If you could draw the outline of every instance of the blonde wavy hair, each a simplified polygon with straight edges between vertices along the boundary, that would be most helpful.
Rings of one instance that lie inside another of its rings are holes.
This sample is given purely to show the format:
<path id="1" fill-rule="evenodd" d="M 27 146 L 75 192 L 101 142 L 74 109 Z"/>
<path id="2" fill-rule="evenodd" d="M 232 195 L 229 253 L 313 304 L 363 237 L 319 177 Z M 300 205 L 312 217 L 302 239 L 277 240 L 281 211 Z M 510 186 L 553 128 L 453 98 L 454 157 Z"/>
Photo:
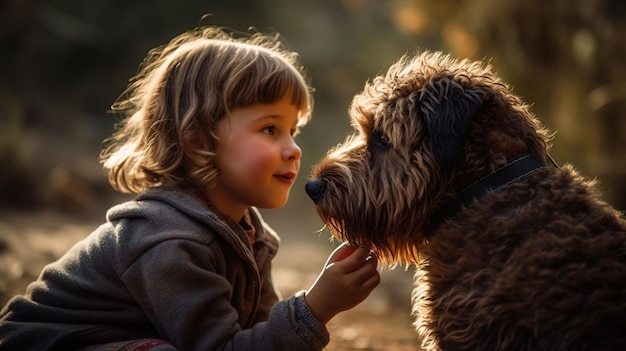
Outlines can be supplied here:
<path id="1" fill-rule="evenodd" d="M 272 104 L 287 96 L 299 110 L 299 128 L 310 120 L 313 104 L 312 89 L 297 53 L 287 50 L 279 35 L 256 33 L 237 35 L 227 33 L 222 27 L 204 27 L 187 32 L 173 39 L 167 44 L 150 51 L 125 91 L 112 106 L 112 110 L 123 117 L 111 139 L 107 139 L 99 159 L 107 173 L 109 181 L 116 190 L 125 193 L 138 193 L 148 188 L 159 186 L 193 187 L 206 188 L 220 174 L 213 161 L 217 144 L 216 127 L 221 120 L 228 117 L 232 110 L 258 104 Z"/>

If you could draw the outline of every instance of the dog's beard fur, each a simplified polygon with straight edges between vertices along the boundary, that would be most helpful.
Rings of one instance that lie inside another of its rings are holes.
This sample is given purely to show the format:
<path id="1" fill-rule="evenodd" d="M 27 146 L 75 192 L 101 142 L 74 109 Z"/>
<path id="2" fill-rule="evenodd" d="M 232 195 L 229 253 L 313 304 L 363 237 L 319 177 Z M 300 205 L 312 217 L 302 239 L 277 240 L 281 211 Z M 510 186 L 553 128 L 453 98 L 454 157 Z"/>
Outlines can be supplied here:
<path id="1" fill-rule="evenodd" d="M 407 264 L 418 262 L 420 249 L 424 244 L 427 236 L 423 231 L 427 224 L 429 206 L 424 184 L 433 184 L 433 179 L 423 179 L 423 175 L 432 173 L 415 171 L 416 160 L 409 162 L 401 158 L 411 155 L 400 155 L 392 150 L 382 150 L 372 147 L 373 142 L 366 142 L 361 135 L 352 135 L 343 143 L 330 152 L 313 170 L 313 177 L 325 183 L 324 195 L 316 202 L 318 213 L 333 236 L 339 240 L 358 245 L 367 245 L 383 264 L 393 265 L 403 262 Z M 399 176 L 397 170 L 400 165 L 407 165 L 407 169 Z M 431 166 L 422 163 L 422 170 Z"/>

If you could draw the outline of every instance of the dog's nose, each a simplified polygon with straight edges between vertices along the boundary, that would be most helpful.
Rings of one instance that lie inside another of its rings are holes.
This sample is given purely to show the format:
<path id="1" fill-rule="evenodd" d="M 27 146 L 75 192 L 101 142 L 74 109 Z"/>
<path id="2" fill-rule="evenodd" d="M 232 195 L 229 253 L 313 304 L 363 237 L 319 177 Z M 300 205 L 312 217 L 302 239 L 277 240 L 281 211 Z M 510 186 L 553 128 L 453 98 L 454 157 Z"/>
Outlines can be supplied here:
<path id="1" fill-rule="evenodd" d="M 326 186 L 324 182 L 319 180 L 312 180 L 307 182 L 305 186 L 305 190 L 306 192 L 313 201 L 313 202 L 317 203 L 319 199 L 320 199 L 326 188 Z"/>

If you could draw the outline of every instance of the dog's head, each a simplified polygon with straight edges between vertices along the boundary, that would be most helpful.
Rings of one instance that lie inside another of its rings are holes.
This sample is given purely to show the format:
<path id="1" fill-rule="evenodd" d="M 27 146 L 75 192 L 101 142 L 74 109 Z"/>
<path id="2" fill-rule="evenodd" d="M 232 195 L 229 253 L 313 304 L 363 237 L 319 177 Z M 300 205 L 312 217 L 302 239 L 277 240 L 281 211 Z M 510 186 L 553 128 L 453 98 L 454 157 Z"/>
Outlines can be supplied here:
<path id="1" fill-rule="evenodd" d="M 454 197 L 459 189 L 492 172 L 512 158 L 528 151 L 546 159 L 548 135 L 522 101 L 491 71 L 491 67 L 485 63 L 466 60 L 456 60 L 440 53 L 425 52 L 415 57 L 403 57 L 390 67 L 387 73 L 376 77 L 365 85 L 365 89 L 354 97 L 349 112 L 355 130 L 345 141 L 334 148 L 314 167 L 311 179 L 306 186 L 307 193 L 314 201 L 321 217 L 335 238 L 355 244 L 368 244 L 384 263 L 417 262 L 420 248 L 428 243 L 436 216 L 442 205 Z"/>

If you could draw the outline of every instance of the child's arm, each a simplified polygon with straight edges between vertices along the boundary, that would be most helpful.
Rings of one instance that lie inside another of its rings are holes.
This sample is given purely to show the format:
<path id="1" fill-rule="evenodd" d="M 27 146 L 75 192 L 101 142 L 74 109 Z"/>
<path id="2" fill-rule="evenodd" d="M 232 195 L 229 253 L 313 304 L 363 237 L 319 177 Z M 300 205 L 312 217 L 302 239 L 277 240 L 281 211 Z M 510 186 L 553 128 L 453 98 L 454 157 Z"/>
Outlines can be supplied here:
<path id="1" fill-rule="evenodd" d="M 369 247 L 352 247 L 344 243 L 335 250 L 329 257 L 324 268 L 315 282 L 305 295 L 306 302 L 313 315 L 324 325 L 338 313 L 352 308 L 362 302 L 380 282 L 380 276 L 377 270 L 377 259 L 369 254 Z"/>

